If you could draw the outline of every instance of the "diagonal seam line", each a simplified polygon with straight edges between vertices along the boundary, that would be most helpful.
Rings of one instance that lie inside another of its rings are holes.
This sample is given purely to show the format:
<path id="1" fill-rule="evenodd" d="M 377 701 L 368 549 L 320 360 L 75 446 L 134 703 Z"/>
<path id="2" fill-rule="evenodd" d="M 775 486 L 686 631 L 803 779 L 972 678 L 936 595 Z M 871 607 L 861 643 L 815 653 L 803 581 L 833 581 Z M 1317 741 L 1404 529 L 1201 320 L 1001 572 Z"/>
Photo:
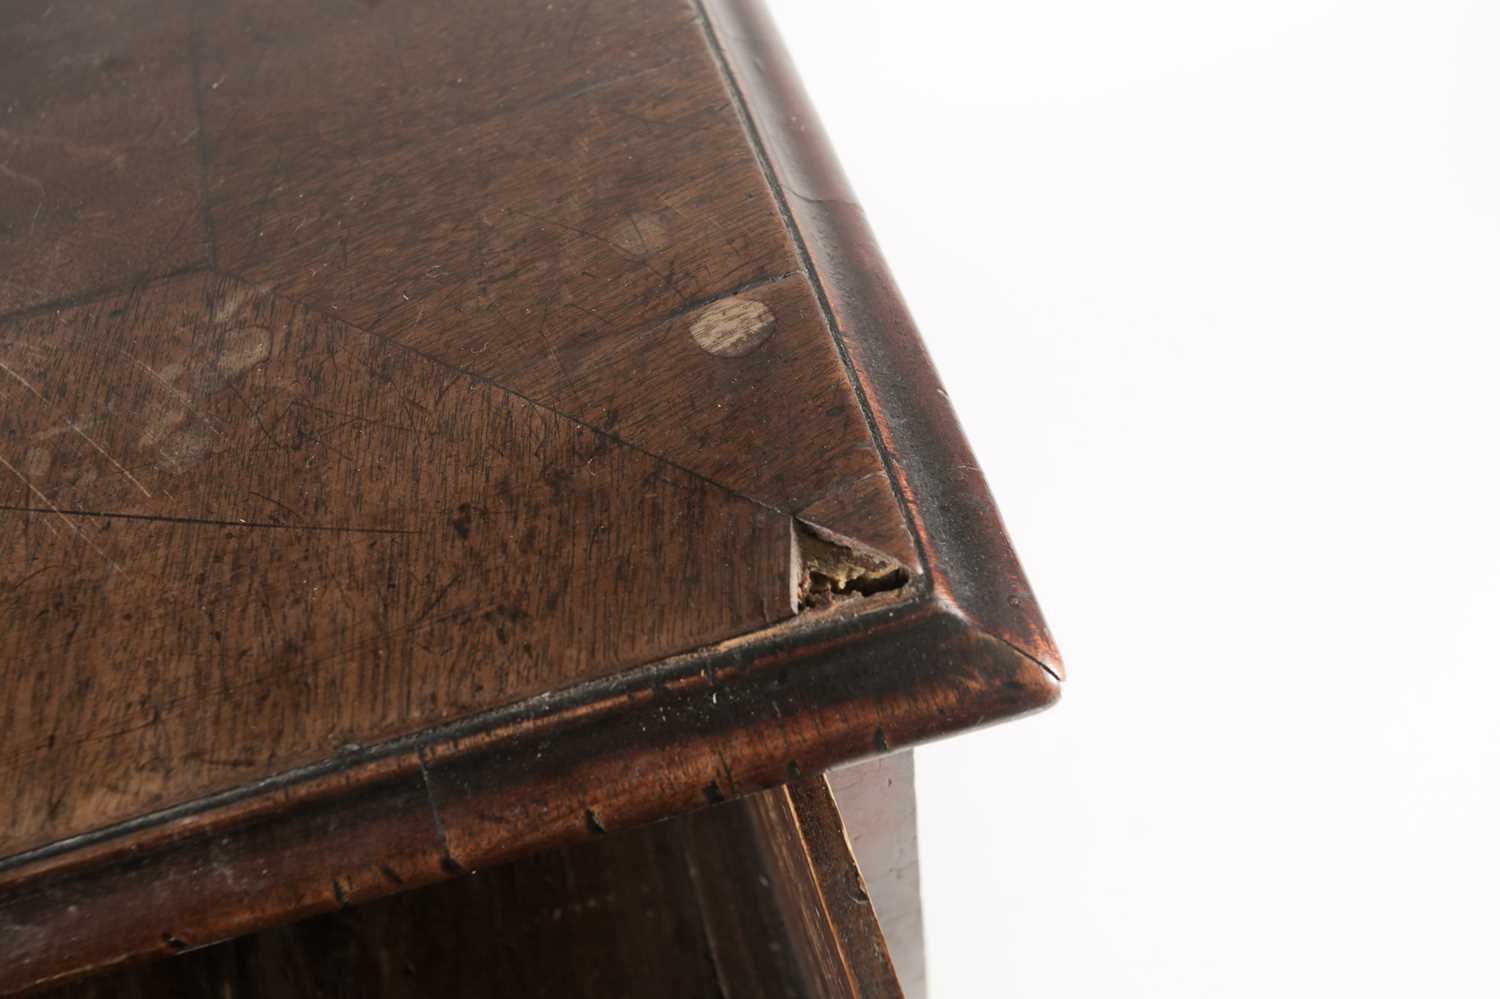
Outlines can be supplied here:
<path id="1" fill-rule="evenodd" d="M 59 514 L 88 518 L 113 519 L 158 523 L 266 529 L 276 529 L 337 533 L 414 535 L 422 531 L 398 528 L 369 528 L 354 526 L 284 523 L 260 521 L 232 520 L 138 513 L 45 508 L 20 505 L 0 504 L 0 512 Z"/>
<path id="2" fill-rule="evenodd" d="M 488 376 L 478 374 L 403 343 L 389 335 L 357 324 L 281 292 L 268 291 L 275 297 L 307 312 L 332 321 L 341 329 L 372 337 L 458 375 L 473 379 L 598 435 L 611 442 L 654 460 L 728 494 L 774 513 L 790 516 L 791 512 L 774 503 L 749 495 L 676 461 L 529 396 Z M 187 277 L 205 275 L 231 278 L 259 291 L 264 290 L 261 284 L 234 271 L 193 266 L 161 275 L 146 282 L 100 289 L 38 305 L 0 316 L 0 323 L 19 321 L 63 309 L 97 304 L 113 296 L 134 295 L 157 285 Z M 650 332 L 691 313 L 733 296 L 803 275 L 801 270 L 757 277 L 711 296 L 685 303 L 659 319 L 632 329 L 632 333 Z"/>
<path id="3" fill-rule="evenodd" d="M 1026 659 L 1042 669 L 1055 681 L 1059 683 L 1066 683 L 1065 679 L 1061 676 L 1048 664 L 1031 653 L 1017 645 L 1001 634 L 994 637 Z"/>
<path id="4" fill-rule="evenodd" d="M 209 236 L 209 264 L 198 263 L 157 275 L 138 275 L 128 283 L 84 290 L 34 305 L 28 305 L 0 314 L 0 322 L 25 318 L 52 310 L 86 304 L 115 295 L 137 290 L 157 281 L 202 272 L 226 273 L 217 270 L 216 242 L 207 179 L 207 137 L 204 127 L 199 59 L 201 44 L 198 26 L 195 19 L 190 42 L 190 67 L 193 78 L 204 220 Z M 499 107 L 493 115 L 498 118 L 528 112 L 553 103 L 564 102 L 591 92 L 671 67 L 692 57 L 684 55 L 605 79 L 582 84 L 571 89 L 542 96 L 532 102 Z M 670 29 L 664 29 L 658 34 L 666 34 Z"/>
<path id="5" fill-rule="evenodd" d="M 196 125 L 200 192 L 200 208 L 208 242 L 208 260 L 210 269 L 217 265 L 217 241 L 212 209 L 209 197 L 208 143 L 205 126 L 201 57 L 202 41 L 199 5 L 195 4 L 189 14 L 189 58 Z"/>
<path id="6" fill-rule="evenodd" d="M 743 129 L 750 141 L 763 177 L 770 188 L 783 224 L 792 240 L 821 310 L 824 320 L 866 421 L 867 431 L 881 458 L 891 490 L 912 539 L 922 570 L 924 588 L 930 585 L 931 575 L 928 553 L 921 534 L 916 528 L 915 515 L 897 484 L 894 464 L 884 440 L 878 430 L 870 402 L 849 356 L 842 332 L 837 323 L 821 277 L 812 260 L 805 241 L 787 203 L 781 182 L 771 165 L 759 132 L 750 116 L 743 94 L 701 0 L 693 0 L 700 28 L 708 43 L 720 73 L 731 96 Z"/>
<path id="7" fill-rule="evenodd" d="M 25 321 L 47 313 L 96 304 L 112 297 L 131 296 L 156 285 L 195 275 L 217 273 L 210 267 L 197 263 L 156 275 L 143 277 L 138 275 L 127 283 L 98 287 L 37 304 L 25 306 L 0 315 L 0 323 L 8 324 Z"/>
<path id="8" fill-rule="evenodd" d="M 707 476 L 679 462 L 623 438 L 616 432 L 604 429 L 531 397 L 488 376 L 476 373 L 404 343 L 390 335 L 361 326 L 280 292 L 270 291 L 272 295 L 310 313 L 331 321 L 343 330 L 371 337 L 443 369 L 484 384 L 513 397 L 535 408 L 596 434 L 613 443 L 661 463 L 705 484 L 773 513 L 790 516 L 790 512 L 778 505 L 750 495 Z M 662 318 L 632 329 L 631 333 L 650 332 L 685 315 L 746 291 L 780 282 L 796 276 L 802 271 L 760 277 L 699 301 L 688 303 Z M 214 273 L 239 281 L 259 290 L 257 283 L 238 273 L 220 270 Z"/>

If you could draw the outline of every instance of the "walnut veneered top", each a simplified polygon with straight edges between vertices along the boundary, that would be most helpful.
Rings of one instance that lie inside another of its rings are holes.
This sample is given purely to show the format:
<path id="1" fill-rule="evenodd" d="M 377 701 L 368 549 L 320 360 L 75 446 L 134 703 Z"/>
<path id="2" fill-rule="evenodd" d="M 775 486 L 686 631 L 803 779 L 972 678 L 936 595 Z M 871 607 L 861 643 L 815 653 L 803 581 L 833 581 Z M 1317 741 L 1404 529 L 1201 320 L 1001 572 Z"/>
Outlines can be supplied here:
<path id="1" fill-rule="evenodd" d="M 1030 709 L 1054 698 L 1055 655 L 924 356 L 851 202 L 809 194 L 793 181 L 826 164 L 760 12 L 750 5 L 677 2 L 154 0 L 65 4 L 26 0 L 0 12 L 0 771 L 0 966 L 0 985 L 29 984 L 147 950 L 174 948 L 479 865 L 517 850 L 670 813 L 895 744 Z M 149 926 L 100 914 L 127 888 Z"/>

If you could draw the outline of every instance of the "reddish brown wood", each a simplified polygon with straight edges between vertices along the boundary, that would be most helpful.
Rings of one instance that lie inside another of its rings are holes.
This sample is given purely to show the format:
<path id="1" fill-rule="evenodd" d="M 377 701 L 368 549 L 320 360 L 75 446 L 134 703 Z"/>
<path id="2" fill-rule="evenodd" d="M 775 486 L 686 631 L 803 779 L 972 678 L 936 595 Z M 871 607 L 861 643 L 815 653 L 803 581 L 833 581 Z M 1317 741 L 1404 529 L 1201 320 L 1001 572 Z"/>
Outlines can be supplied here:
<path id="1" fill-rule="evenodd" d="M 675 820 L 520 859 L 484 873 L 324 915 L 46 993 L 55 999 L 176 996 L 182 999 L 297 999 L 530 996 L 673 997 L 899 997 L 901 993 L 826 787 L 816 780 L 788 789 L 772 790 Z"/>
<path id="2" fill-rule="evenodd" d="M 23 570 L 0 613 L 0 647 L 19 669 L 0 708 L 0 766 L 8 771 L 15 813 L 1 842 L 13 852 L 117 821 L 491 706 L 576 683 L 791 615 L 786 518 L 506 392 L 234 280 L 202 275 L 171 279 L 135 293 L 15 322 L 4 344 L 7 454 L 1 487 L 7 565 Z M 75 784 L 78 774 L 104 774 L 120 759 L 133 765 L 96 786 Z M 736 552 L 733 562 L 706 556 L 706 551 Z"/>
<path id="3" fill-rule="evenodd" d="M 925 551 L 935 593 L 957 606 L 982 631 L 1004 642 L 1060 681 L 1064 674 L 1061 660 L 979 470 L 906 307 L 807 96 L 760 0 L 703 0 L 717 50 L 723 58 L 782 207 L 807 254 L 805 260 L 832 321 L 832 334 L 848 357 L 901 492 L 912 509 L 920 547 Z"/>
<path id="4" fill-rule="evenodd" d="M 0 774 L 14 790 L 0 809 L 0 992 L 221 939 L 756 790 L 932 736 L 1042 708 L 1056 698 L 1060 666 L 990 500 L 887 274 L 760 11 L 751 5 L 639 2 L 295 4 L 284 0 L 232 0 L 192 7 L 145 1 L 109 6 L 12 5 L 0 18 L 0 88 L 13 95 L 0 183 L 0 263 L 10 262 L 0 324 Z"/>

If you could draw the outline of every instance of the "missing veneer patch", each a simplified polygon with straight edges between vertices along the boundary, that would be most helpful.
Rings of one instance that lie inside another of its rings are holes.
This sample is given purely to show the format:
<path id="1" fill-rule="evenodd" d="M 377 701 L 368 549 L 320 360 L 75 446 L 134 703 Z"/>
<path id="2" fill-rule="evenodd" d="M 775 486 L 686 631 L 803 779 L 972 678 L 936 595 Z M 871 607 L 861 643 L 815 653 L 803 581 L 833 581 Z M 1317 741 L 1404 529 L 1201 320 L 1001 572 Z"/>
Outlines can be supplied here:
<path id="1" fill-rule="evenodd" d="M 794 605 L 799 613 L 824 609 L 879 593 L 898 590 L 908 582 L 909 574 L 903 565 L 883 553 L 804 522 L 793 520 L 793 561 Z"/>

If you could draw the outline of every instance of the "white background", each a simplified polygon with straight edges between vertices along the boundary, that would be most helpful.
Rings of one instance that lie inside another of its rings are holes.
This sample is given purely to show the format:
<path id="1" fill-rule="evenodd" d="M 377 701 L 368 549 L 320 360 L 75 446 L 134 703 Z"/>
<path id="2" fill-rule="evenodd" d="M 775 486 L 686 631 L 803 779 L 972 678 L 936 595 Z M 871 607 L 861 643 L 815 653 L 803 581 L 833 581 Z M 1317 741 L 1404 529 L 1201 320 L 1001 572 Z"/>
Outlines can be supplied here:
<path id="1" fill-rule="evenodd" d="M 1500 448 L 1500 3 L 1361 0 L 942 2 L 784 0 L 772 8 L 969 432 L 1071 671 L 1062 703 L 1050 713 L 920 750 L 918 772 L 930 980 L 933 997 L 1500 996 Z"/>

